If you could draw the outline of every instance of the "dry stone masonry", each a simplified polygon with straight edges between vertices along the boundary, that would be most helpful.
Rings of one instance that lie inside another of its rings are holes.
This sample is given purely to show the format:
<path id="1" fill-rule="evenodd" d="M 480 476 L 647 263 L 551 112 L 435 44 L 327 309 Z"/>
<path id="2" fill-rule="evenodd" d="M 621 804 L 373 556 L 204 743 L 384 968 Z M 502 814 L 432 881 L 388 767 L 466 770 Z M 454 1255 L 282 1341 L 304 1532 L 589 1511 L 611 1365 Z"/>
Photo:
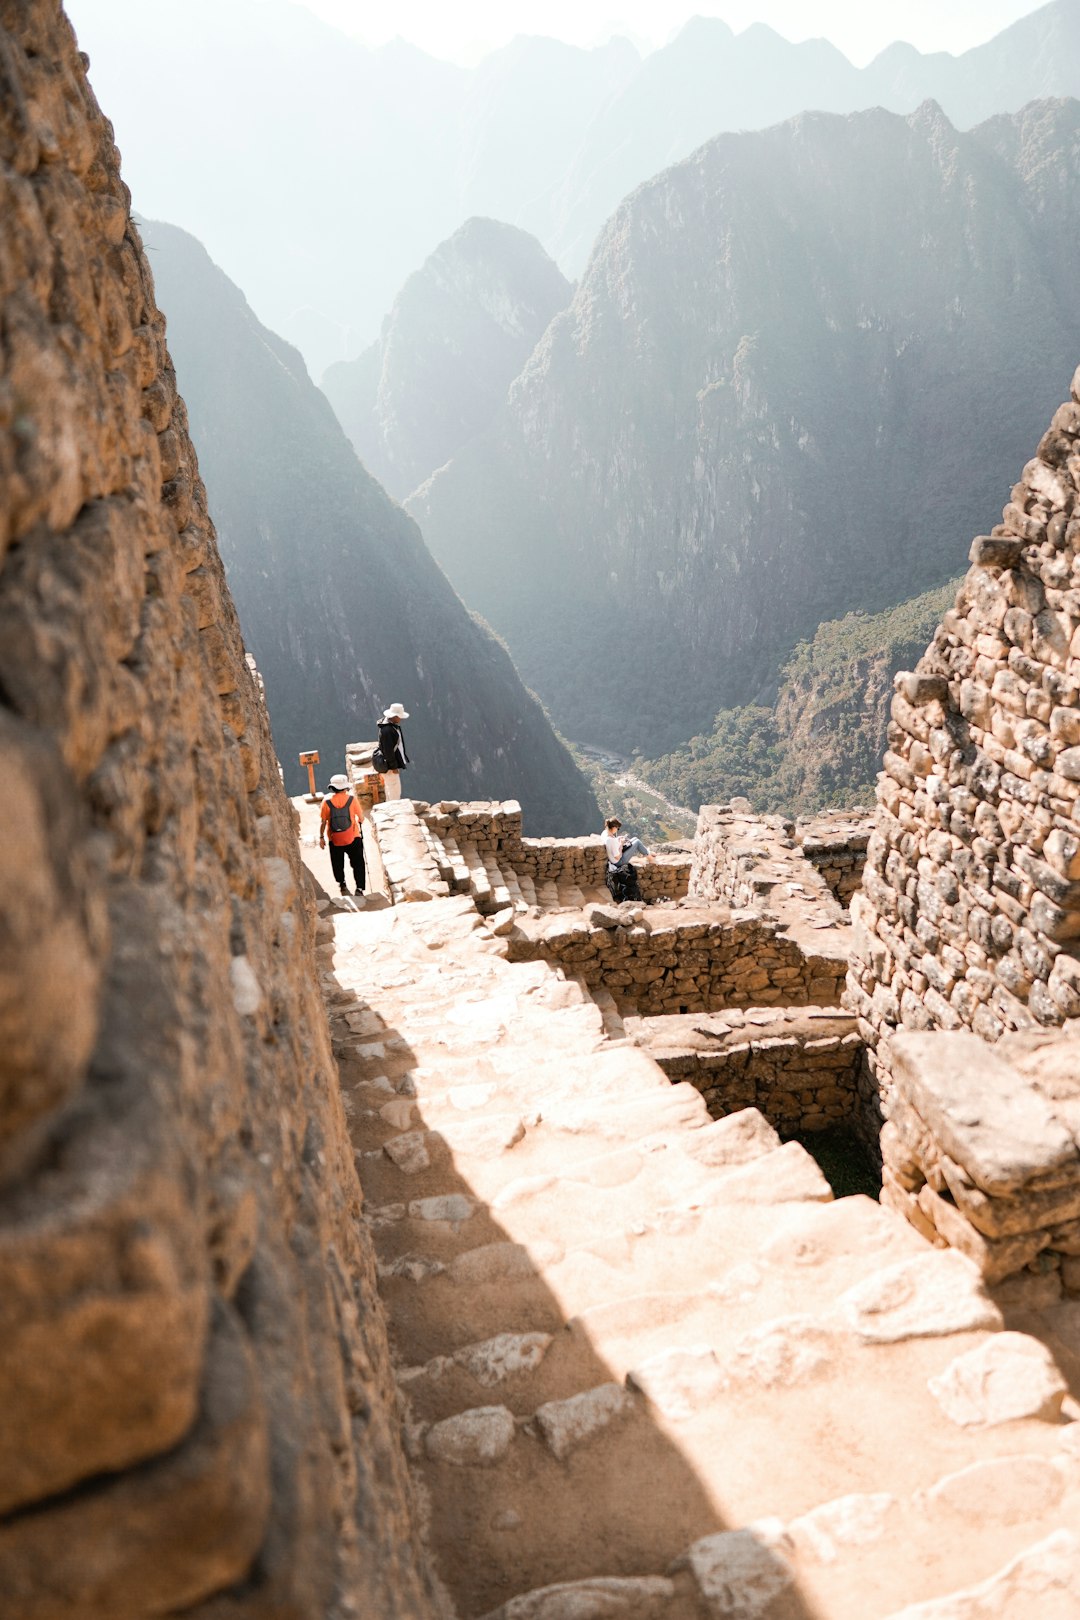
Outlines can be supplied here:
<path id="1" fill-rule="evenodd" d="M 540 913 L 523 900 L 494 912 L 471 890 L 420 897 L 428 869 L 408 879 L 405 849 L 427 862 L 433 851 L 401 805 L 375 809 L 370 838 L 396 847 L 402 896 L 390 909 L 323 900 L 320 959 L 401 1393 L 407 1453 L 428 1505 L 430 1550 L 458 1620 L 1002 1620 L 1071 1620 L 1080 1609 L 1080 1407 L 1075 1305 L 1027 1296 L 1022 1325 L 1008 1321 L 970 1256 L 936 1248 L 893 1211 L 861 1196 L 837 1200 L 802 1145 L 782 1139 L 760 1110 L 778 1105 L 777 1054 L 808 1086 L 781 1106 L 851 1107 L 855 1019 L 835 1008 L 753 1007 L 679 1017 L 620 1016 L 611 993 L 588 986 L 574 963 L 515 959 L 524 929 L 539 920 L 584 925 L 599 905 Z M 714 1112 L 700 1093 L 714 1043 L 729 1049 L 731 1070 Z M 612 911 L 612 930 L 683 915 L 686 903 Z"/>
<path id="2" fill-rule="evenodd" d="M 353 1615 L 364 1620 L 426 1620 L 434 1612 L 398 1440 L 389 1354 L 313 956 L 314 916 L 260 698 L 229 598 L 145 257 L 131 218 L 110 129 L 96 104 L 70 28 L 55 0 L 0 4 L 0 736 L 4 756 L 0 955 L 0 1610 L 18 1620 L 136 1620 L 164 1613 L 227 1620 Z"/>
<path id="3" fill-rule="evenodd" d="M 595 906 L 585 913 L 554 912 L 535 919 L 521 917 L 508 942 L 513 961 L 549 960 L 558 964 L 593 986 L 609 991 L 619 1005 L 644 1014 L 701 1012 L 733 1007 L 837 1002 L 843 986 L 847 960 L 803 949 L 771 917 L 750 911 L 732 911 L 687 901 L 678 906 L 650 909 Z"/>
<path id="4" fill-rule="evenodd" d="M 589 900 L 606 901 L 605 871 L 606 859 L 599 836 L 572 838 L 523 838 L 521 805 L 516 801 L 459 803 L 448 801 L 432 806 L 417 800 L 381 806 L 377 823 L 394 899 L 423 891 L 427 897 L 451 892 L 471 894 L 482 912 L 496 912 L 512 904 L 522 908 L 577 909 Z M 651 900 L 675 900 L 687 894 L 691 861 L 682 845 L 663 846 L 655 864 L 636 863 L 644 897 Z"/>
<path id="5" fill-rule="evenodd" d="M 837 1007 L 757 1007 L 746 1009 L 727 1004 L 722 1014 L 623 1019 L 625 1034 L 647 1048 L 672 1082 L 687 1081 L 701 1092 L 713 1118 L 720 1118 L 746 1108 L 756 1108 L 784 1138 L 851 1121 L 857 1110 L 857 1083 L 863 1052 L 854 1017 Z"/>
<path id="6" fill-rule="evenodd" d="M 992 533 L 973 541 L 969 574 L 916 671 L 899 676 L 862 892 L 851 905 L 856 924 L 848 1000 L 869 1048 L 872 1102 L 887 1121 L 882 1137 L 886 1197 L 926 1231 L 974 1256 L 989 1278 L 1026 1269 L 1075 1290 L 1073 1212 L 1080 1184 L 1080 1082 L 1073 1067 L 1054 1058 L 1055 1041 L 1038 1039 L 1080 1013 L 1080 389 L 1078 371 L 1071 400 L 1060 408 Z M 954 1031 L 951 1043 L 917 1042 L 914 1032 Z M 1005 1169 L 1008 1142 L 1023 1143 L 1022 1156 Z M 992 1055 L 964 1032 L 996 1046 Z M 1014 1055 L 1032 1044 L 1033 1062 Z"/>
<path id="7" fill-rule="evenodd" d="M 904 1003 L 887 820 L 874 834 L 859 928 L 857 1016 L 893 1109 L 895 1179 L 921 1226 L 865 1197 L 837 1199 L 809 1153 L 780 1137 L 761 1109 L 806 1127 L 845 1105 L 852 1021 L 832 1004 L 849 936 L 834 850 L 737 827 L 742 811 L 703 817 L 693 898 L 685 850 L 644 873 L 650 908 L 608 906 L 594 840 L 522 841 L 517 805 L 372 805 L 368 827 L 377 900 L 318 899 L 317 806 L 284 800 L 256 675 L 245 654 L 113 140 L 56 0 L 0 0 L 0 729 L 6 766 L 0 982 L 0 1607 L 18 1620 L 1020 1620 L 1074 1620 L 1080 1609 L 1080 1389 L 1076 1289 L 1076 1034 L 1038 1016 L 1032 987 L 979 1001 L 1012 1030 L 980 1066 L 983 1102 L 955 1093 L 981 1029 L 893 1034 L 886 1012 Z M 1042 878 L 1068 856 L 1063 722 L 1045 722 L 1059 755 L 1024 774 L 997 733 L 992 825 L 929 784 L 954 768 L 933 735 L 953 732 L 945 671 L 897 712 L 929 726 L 924 773 L 901 725 L 893 750 L 920 787 L 885 811 L 914 842 L 894 847 L 935 902 L 936 941 L 911 933 L 947 969 L 948 871 L 983 890 L 1017 931 L 983 967 L 1014 954 L 1058 1007 L 1072 895 Z M 1050 615 L 1070 611 L 1048 567 L 1073 541 L 1037 503 L 1060 489 L 1035 470 L 1022 503 L 1047 597 L 1006 635 L 1035 664 Z M 1070 417 L 1042 453 L 1049 480 L 1071 478 Z M 1004 896 L 1030 907 L 1049 970 L 1038 972 Z M 650 995 L 670 1007 L 685 982 L 701 993 L 702 1012 L 643 1017 Z M 630 981 L 590 987 L 592 953 Z M 1003 636 L 983 631 L 968 682 Z M 709 892 L 722 868 L 747 894 Z M 988 591 L 1007 589 L 987 552 Z"/>

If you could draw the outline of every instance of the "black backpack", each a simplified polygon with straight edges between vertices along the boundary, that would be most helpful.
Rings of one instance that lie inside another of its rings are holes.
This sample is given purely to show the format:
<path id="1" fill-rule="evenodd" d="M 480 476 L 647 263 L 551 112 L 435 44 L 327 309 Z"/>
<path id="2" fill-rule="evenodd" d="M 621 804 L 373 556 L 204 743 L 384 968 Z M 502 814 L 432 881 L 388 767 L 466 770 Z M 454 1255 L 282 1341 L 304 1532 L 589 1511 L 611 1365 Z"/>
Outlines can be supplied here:
<path id="1" fill-rule="evenodd" d="M 348 831 L 351 824 L 351 808 L 353 800 L 350 794 L 343 806 L 337 806 L 329 800 L 329 831 L 337 833 Z"/>

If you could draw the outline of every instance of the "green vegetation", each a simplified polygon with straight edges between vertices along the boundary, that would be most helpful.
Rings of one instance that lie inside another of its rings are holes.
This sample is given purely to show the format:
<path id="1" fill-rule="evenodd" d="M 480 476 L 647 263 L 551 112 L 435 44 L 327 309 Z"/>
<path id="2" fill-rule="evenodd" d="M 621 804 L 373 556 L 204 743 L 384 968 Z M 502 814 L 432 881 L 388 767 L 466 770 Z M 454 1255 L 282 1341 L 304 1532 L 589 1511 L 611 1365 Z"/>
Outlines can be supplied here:
<path id="1" fill-rule="evenodd" d="M 682 811 L 667 803 L 665 797 L 641 784 L 629 785 L 590 752 L 567 741 L 567 746 L 574 760 L 591 787 L 604 815 L 615 814 L 620 818 L 627 830 L 631 830 L 648 844 L 692 838 L 696 825 L 696 813 Z"/>
<path id="2" fill-rule="evenodd" d="M 682 749 L 639 766 L 641 775 L 674 801 L 696 810 L 702 804 L 745 796 L 758 811 L 812 812 L 830 805 L 851 804 L 873 798 L 875 772 L 882 754 L 894 673 L 917 662 L 956 593 L 955 581 L 876 614 L 854 612 L 821 625 L 812 639 L 796 645 L 782 670 L 777 698 L 771 706 L 751 705 L 720 711 L 711 734 L 696 736 Z"/>

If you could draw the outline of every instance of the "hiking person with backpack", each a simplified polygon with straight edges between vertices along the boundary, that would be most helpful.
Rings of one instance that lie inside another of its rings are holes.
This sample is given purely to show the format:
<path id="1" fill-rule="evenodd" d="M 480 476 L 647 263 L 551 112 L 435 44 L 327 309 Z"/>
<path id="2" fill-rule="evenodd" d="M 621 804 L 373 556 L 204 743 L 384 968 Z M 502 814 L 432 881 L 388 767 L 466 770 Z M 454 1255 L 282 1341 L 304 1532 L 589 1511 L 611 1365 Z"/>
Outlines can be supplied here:
<path id="1" fill-rule="evenodd" d="M 342 895 L 348 894 L 345 878 L 345 858 L 347 854 L 352 867 L 356 896 L 363 894 L 365 883 L 365 865 L 362 826 L 362 813 L 358 802 L 351 792 L 347 776 L 340 774 L 330 779 L 330 795 L 322 802 L 319 846 L 324 849 L 329 834 L 330 857 L 333 873 Z"/>
<path id="2" fill-rule="evenodd" d="M 409 757 L 406 752 L 400 724 L 410 716 L 401 703 L 389 705 L 378 722 L 379 742 L 373 754 L 373 765 L 382 777 L 384 791 L 387 800 L 397 800 L 401 798 L 400 772 L 409 765 Z"/>
<path id="3" fill-rule="evenodd" d="M 646 857 L 651 863 L 656 860 L 637 837 L 621 836 L 621 822 L 616 816 L 612 816 L 606 819 L 603 840 L 607 857 L 605 877 L 606 885 L 612 898 L 617 904 L 625 901 L 642 902 L 637 874 L 630 861 L 635 854 Z"/>

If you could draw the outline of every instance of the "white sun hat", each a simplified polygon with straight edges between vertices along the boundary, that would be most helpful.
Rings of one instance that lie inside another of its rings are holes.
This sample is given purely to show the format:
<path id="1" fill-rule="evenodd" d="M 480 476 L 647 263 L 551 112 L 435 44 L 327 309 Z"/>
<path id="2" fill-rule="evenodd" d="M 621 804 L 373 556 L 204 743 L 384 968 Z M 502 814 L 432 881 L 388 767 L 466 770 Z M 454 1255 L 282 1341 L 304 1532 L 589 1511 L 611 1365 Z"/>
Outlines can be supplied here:
<path id="1" fill-rule="evenodd" d="M 382 718 L 384 722 L 390 720 L 401 722 L 410 718 L 409 714 L 401 703 L 394 703 L 385 710 Z"/>
<path id="2" fill-rule="evenodd" d="M 330 778 L 330 787 L 337 791 L 347 790 L 350 784 L 347 776 L 343 774 L 337 774 Z"/>

